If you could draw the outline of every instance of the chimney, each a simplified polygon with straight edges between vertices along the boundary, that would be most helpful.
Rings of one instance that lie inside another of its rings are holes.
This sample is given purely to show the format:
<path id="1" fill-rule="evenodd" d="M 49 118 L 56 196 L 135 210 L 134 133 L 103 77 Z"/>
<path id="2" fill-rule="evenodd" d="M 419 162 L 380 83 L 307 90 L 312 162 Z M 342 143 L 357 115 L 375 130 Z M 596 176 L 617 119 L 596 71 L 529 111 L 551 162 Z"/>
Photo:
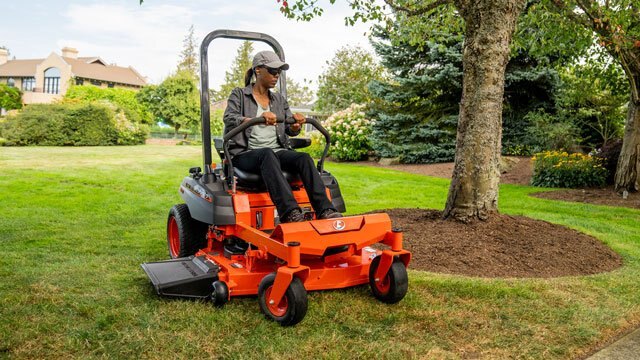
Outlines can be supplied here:
<path id="1" fill-rule="evenodd" d="M 8 51 L 4 49 L 0 49 L 0 65 L 2 65 L 8 62 Z"/>
<path id="2" fill-rule="evenodd" d="M 62 49 L 62 57 L 66 57 L 70 58 L 77 59 L 78 51 L 77 49 L 69 47 L 65 47 L 63 48 Z"/>

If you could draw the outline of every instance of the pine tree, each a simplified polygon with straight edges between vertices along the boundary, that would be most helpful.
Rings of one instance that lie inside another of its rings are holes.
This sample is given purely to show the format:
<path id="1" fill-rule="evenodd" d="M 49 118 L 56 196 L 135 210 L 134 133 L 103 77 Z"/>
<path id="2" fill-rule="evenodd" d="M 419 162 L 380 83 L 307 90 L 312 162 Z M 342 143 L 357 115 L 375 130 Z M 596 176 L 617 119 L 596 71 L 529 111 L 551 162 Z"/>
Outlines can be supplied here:
<path id="1" fill-rule="evenodd" d="M 186 36 L 183 41 L 183 49 L 181 52 L 181 59 L 178 65 L 178 71 L 187 71 L 193 75 L 197 79 L 199 79 L 199 68 L 198 53 L 195 38 L 194 30 L 194 26 L 191 25 Z"/>
<path id="2" fill-rule="evenodd" d="M 394 78 L 388 82 L 374 81 L 370 87 L 371 93 L 381 100 L 373 105 L 371 117 L 377 121 L 372 134 L 372 147 L 383 157 L 399 157 L 402 163 L 428 163 L 450 161 L 454 159 L 458 105 L 461 94 L 462 72 L 462 36 L 447 34 L 443 35 L 439 43 L 429 42 L 422 46 L 412 45 L 408 39 L 397 38 L 391 43 L 389 33 L 378 27 L 373 34 L 378 40 L 373 42 L 374 48 Z"/>
<path id="3" fill-rule="evenodd" d="M 381 100 L 373 108 L 371 116 L 377 119 L 372 135 L 373 148 L 383 157 L 399 157 L 402 163 L 430 163 L 452 161 L 455 153 L 456 129 L 459 112 L 459 103 L 462 92 L 462 60 L 463 36 L 444 33 L 432 34 L 429 41 L 422 45 L 413 43 L 409 37 L 389 33 L 379 27 L 373 34 L 377 39 L 373 44 L 384 65 L 394 75 L 390 82 L 372 82 L 371 93 Z M 555 106 L 555 94 L 559 86 L 559 75 L 547 65 L 550 59 L 532 56 L 521 50 L 510 60 L 506 68 L 503 114 L 503 148 L 523 144 L 533 148 L 537 145 L 529 142 L 527 129 L 532 126 L 526 114 L 540 110 L 553 113 Z"/>
<path id="4" fill-rule="evenodd" d="M 232 90 L 237 87 L 244 87 L 244 78 L 247 70 L 251 68 L 252 64 L 252 53 L 254 50 L 252 41 L 244 41 L 237 51 L 236 56 L 233 62 L 231 69 L 225 73 L 224 83 L 221 86 L 219 90 L 215 91 L 216 90 L 211 91 L 211 97 L 213 101 L 218 101 L 227 99 Z"/>

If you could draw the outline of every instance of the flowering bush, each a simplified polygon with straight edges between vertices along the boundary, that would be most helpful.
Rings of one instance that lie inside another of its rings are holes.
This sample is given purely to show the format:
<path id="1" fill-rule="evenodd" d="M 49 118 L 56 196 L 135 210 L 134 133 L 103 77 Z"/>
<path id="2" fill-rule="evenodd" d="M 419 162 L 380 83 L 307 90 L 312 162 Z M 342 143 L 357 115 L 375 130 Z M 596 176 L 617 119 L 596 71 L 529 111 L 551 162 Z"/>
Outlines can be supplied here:
<path id="1" fill-rule="evenodd" d="M 323 122 L 323 126 L 327 129 L 331 136 L 331 146 L 330 153 L 332 157 L 338 160 L 355 161 L 360 160 L 366 157 L 371 149 L 370 143 L 368 138 L 371 132 L 371 126 L 376 122 L 373 120 L 366 119 L 363 111 L 364 105 L 359 105 L 353 104 L 346 109 L 332 114 L 328 119 Z"/>
<path id="2" fill-rule="evenodd" d="M 535 155 L 532 160 L 534 161 L 534 170 L 531 184 L 535 186 L 572 188 L 600 186 L 606 185 L 607 171 L 602 165 L 600 159 L 587 155 L 577 153 L 571 154 L 564 152 L 547 151 Z"/>

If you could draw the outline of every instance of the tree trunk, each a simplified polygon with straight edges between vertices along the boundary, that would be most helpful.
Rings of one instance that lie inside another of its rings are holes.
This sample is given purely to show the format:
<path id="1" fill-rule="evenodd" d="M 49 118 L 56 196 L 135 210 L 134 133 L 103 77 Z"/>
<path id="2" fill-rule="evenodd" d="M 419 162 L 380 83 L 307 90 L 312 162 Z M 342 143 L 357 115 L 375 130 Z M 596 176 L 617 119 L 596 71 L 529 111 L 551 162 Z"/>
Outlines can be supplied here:
<path id="1" fill-rule="evenodd" d="M 525 0 L 457 0 L 456 5 L 465 21 L 466 28 L 463 55 L 463 89 L 458 126 L 454 171 L 445 209 L 444 216 L 467 222 L 477 219 L 486 220 L 492 212 L 497 211 L 502 124 L 502 114 L 504 87 L 504 75 L 510 52 L 509 46 L 515 29 L 517 19 L 524 7 Z"/>
<path id="2" fill-rule="evenodd" d="M 615 191 L 620 192 L 626 191 L 631 192 L 640 190 L 638 184 L 640 168 L 640 101 L 632 96 L 630 103 L 629 101 L 627 119 L 626 121 L 622 148 L 618 162 L 615 177 Z"/>

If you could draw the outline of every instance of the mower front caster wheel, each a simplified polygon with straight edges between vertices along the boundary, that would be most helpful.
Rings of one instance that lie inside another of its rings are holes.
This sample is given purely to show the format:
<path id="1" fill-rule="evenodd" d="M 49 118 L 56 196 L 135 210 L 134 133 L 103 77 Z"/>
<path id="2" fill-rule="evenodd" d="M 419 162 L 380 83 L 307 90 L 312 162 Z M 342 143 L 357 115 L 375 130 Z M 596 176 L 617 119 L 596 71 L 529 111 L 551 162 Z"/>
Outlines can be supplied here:
<path id="1" fill-rule="evenodd" d="M 378 256 L 371 261 L 369 272 L 369 282 L 373 295 L 379 300 L 385 303 L 392 304 L 396 303 L 403 299 L 407 292 L 408 288 L 408 277 L 406 269 L 404 265 L 399 259 L 395 258 L 388 272 L 384 277 L 377 279 L 374 277 L 381 260 L 381 256 Z"/>
<path id="2" fill-rule="evenodd" d="M 218 307 L 223 307 L 228 301 L 229 297 L 229 293 L 228 286 L 224 282 L 220 281 L 214 281 L 212 284 L 213 290 L 211 295 L 211 299 L 214 305 Z"/>
<path id="3" fill-rule="evenodd" d="M 269 298 L 272 290 L 276 275 L 275 273 L 271 273 L 263 278 L 259 285 L 258 294 L 258 298 L 261 311 L 265 314 L 266 318 L 274 321 L 283 326 L 291 326 L 297 324 L 305 317 L 307 310 L 307 293 L 302 282 L 299 278 L 295 277 L 287 289 L 285 294 L 279 303 L 269 304 Z"/>

